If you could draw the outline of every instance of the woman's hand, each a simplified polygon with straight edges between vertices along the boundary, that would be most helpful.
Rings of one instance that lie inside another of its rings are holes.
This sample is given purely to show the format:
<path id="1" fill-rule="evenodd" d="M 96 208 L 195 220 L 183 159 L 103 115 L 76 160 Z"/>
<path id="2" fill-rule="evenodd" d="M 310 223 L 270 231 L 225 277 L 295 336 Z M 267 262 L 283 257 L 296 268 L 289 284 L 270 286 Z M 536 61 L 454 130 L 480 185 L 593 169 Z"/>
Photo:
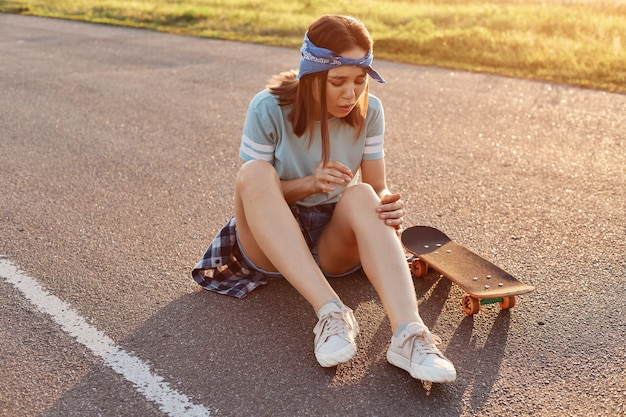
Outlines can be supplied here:
<path id="1" fill-rule="evenodd" d="M 324 167 L 322 162 L 317 168 L 314 177 L 313 175 L 314 185 L 314 193 L 318 193 L 331 192 L 335 190 L 335 184 L 346 185 L 353 179 L 353 174 L 350 168 L 339 162 L 335 161 L 331 161 Z"/>
<path id="2" fill-rule="evenodd" d="M 399 193 L 387 194 L 382 197 L 380 206 L 377 209 L 380 219 L 384 220 L 386 224 L 394 228 L 399 236 L 401 234 L 402 228 L 404 212 L 404 204 Z"/>

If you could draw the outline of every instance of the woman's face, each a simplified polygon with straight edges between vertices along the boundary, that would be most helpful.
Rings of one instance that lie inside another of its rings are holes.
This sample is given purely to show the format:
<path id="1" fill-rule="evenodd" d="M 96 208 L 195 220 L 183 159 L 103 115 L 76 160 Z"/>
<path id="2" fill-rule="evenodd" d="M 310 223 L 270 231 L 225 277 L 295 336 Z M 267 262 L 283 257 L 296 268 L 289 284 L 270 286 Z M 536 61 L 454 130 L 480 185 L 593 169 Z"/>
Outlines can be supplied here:
<path id="1" fill-rule="evenodd" d="M 328 70 L 326 90 L 326 100 L 328 115 L 340 118 L 347 116 L 353 109 L 364 92 L 367 85 L 368 79 L 367 74 L 364 68 L 355 66 L 342 66 Z M 341 53 L 342 56 L 354 59 L 359 59 L 365 56 L 367 52 L 358 47 Z"/>

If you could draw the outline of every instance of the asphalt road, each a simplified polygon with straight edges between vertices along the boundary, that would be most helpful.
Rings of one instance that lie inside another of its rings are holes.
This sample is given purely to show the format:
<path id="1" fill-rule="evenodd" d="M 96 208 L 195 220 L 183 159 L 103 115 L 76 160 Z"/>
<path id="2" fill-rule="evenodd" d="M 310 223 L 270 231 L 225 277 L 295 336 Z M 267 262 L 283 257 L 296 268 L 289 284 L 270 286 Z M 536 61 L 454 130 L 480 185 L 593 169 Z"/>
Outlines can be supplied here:
<path id="1" fill-rule="evenodd" d="M 239 163 L 237 151 L 247 103 L 272 74 L 297 66 L 298 50 L 161 34 L 152 32 L 22 16 L 0 15 L 0 398 L 1 416 L 163 416 L 186 415 L 237 416 L 614 416 L 626 413 L 626 279 L 626 96 L 550 84 L 378 61 L 376 66 L 389 83 L 371 87 L 385 105 L 387 124 L 386 147 L 390 184 L 409 204 L 408 224 L 433 225 L 538 289 L 520 298 L 514 310 L 500 311 L 497 305 L 485 306 L 475 317 L 466 317 L 459 305 L 461 290 L 433 273 L 415 283 L 424 320 L 443 340 L 442 349 L 458 368 L 458 381 L 449 385 L 425 384 L 386 363 L 385 353 L 391 331 L 378 299 L 362 275 L 331 281 L 361 323 L 357 358 L 335 369 L 319 368 L 312 352 L 314 314 L 301 297 L 284 282 L 273 282 L 242 301 L 204 292 L 191 281 L 190 270 L 232 211 L 233 180 Z M 134 360 L 116 368 L 112 353 L 132 355 Z"/>

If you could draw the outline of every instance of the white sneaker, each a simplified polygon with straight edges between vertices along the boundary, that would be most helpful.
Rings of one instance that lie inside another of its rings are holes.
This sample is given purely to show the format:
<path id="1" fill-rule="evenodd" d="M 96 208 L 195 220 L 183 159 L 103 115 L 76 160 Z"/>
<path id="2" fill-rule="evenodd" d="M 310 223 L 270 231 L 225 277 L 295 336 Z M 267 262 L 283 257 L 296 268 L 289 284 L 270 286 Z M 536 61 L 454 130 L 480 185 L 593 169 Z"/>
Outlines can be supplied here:
<path id="1" fill-rule="evenodd" d="M 392 336 L 391 343 L 387 353 L 388 362 L 410 373 L 413 378 L 439 383 L 454 382 L 456 378 L 456 371 L 453 365 L 439 350 L 436 345 L 442 343 L 438 336 L 432 334 L 427 327 L 419 323 L 411 323 L 397 336 Z"/>
<path id="2" fill-rule="evenodd" d="M 330 302 L 321 307 L 318 313 L 319 320 L 313 331 L 315 335 L 315 353 L 318 363 L 323 367 L 332 367 L 349 360 L 356 354 L 356 349 L 355 338 L 359 331 L 358 325 L 354 317 L 353 312 L 349 307 L 339 305 L 334 302 Z"/>

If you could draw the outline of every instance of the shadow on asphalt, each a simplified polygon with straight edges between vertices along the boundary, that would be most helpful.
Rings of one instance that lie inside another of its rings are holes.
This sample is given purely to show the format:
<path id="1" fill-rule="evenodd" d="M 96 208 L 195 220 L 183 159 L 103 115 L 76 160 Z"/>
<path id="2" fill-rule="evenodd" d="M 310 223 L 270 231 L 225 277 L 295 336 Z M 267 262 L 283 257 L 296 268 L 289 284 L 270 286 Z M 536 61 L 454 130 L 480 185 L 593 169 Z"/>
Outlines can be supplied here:
<path id="1" fill-rule="evenodd" d="M 413 415 L 452 416 L 481 408 L 486 398 L 472 392 L 477 383 L 483 387 L 475 392 L 488 393 L 494 384 L 506 346 L 510 317 L 507 311 L 499 313 L 482 350 L 473 345 L 474 318 L 466 317 L 460 322 L 447 346 L 446 354 L 457 366 L 459 377 L 456 383 L 447 385 L 425 383 L 411 378 L 404 371 L 387 364 L 386 351 L 390 335 L 389 323 L 372 287 L 362 273 L 330 281 L 345 303 L 353 307 L 361 326 L 357 356 L 350 362 L 334 368 L 319 368 L 313 353 L 313 329 L 316 319 L 308 304 L 283 280 L 274 281 L 240 300 L 199 290 L 171 302 L 119 344 L 149 363 L 154 373 L 164 377 L 172 387 L 212 411 L 211 416 L 409 416 Z M 118 395 L 117 390 L 134 391 L 126 381 L 122 383 L 107 367 L 100 366 L 56 403 L 46 416 L 95 415 L 126 415 L 116 402 L 106 400 Z M 432 327 L 443 312 L 451 286 L 450 281 L 429 276 L 415 281 L 418 298 L 429 292 L 420 309 L 425 322 Z M 154 415 L 158 407 L 138 398 L 136 404 L 127 406 L 138 416 L 144 409 L 148 415 Z M 106 392 L 97 391 L 104 381 L 111 381 Z"/>
<path id="2" fill-rule="evenodd" d="M 471 403 L 471 410 L 479 410 L 484 404 L 500 373 L 499 369 L 505 352 L 510 322 L 510 310 L 501 310 L 495 320 L 483 347 L 476 347 L 472 335 L 474 327 L 474 320 L 473 316 L 467 316 L 462 320 L 451 339 L 446 354 L 455 364 L 458 371 L 463 373 L 463 378 L 459 378 L 457 383 Z"/>

